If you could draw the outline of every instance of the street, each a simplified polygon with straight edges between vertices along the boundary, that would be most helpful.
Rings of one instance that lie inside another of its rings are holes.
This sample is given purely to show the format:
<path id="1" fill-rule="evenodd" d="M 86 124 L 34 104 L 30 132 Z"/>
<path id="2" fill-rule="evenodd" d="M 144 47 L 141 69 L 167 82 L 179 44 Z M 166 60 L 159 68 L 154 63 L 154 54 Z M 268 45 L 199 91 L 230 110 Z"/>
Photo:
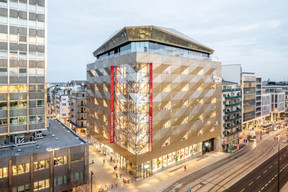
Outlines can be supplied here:
<path id="1" fill-rule="evenodd" d="M 237 153 L 233 154 L 227 158 L 215 163 L 189 175 L 175 182 L 163 191 L 167 192 L 174 191 L 174 192 L 181 191 L 186 192 L 190 187 L 192 191 L 204 191 L 202 192 L 211 191 L 223 191 L 227 189 L 232 185 L 237 182 L 243 177 L 256 168 L 264 161 L 271 156 L 277 151 L 277 140 L 275 140 L 272 133 L 269 135 L 265 135 L 266 138 L 263 140 L 255 142 L 250 142 L 250 144 L 243 149 Z M 281 137 L 286 137 L 283 132 Z M 282 143 L 283 146 L 287 144 Z"/>
<path id="2" fill-rule="evenodd" d="M 232 186 L 225 191 L 228 192 L 242 192 L 247 191 L 251 192 L 258 191 L 272 192 L 277 191 L 278 187 L 278 158 L 277 160 L 278 153 L 277 153 L 271 157 L 250 173 Z M 280 151 L 280 189 L 287 182 L 288 178 L 288 173 L 287 175 L 288 167 L 288 146 L 287 146 Z"/>

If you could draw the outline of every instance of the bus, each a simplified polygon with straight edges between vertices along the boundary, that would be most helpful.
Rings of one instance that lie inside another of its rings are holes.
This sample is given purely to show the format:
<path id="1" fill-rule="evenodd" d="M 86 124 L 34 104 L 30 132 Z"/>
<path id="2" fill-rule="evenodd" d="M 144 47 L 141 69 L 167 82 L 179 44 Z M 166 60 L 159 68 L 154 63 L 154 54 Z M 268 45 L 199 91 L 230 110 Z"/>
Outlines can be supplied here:
<path id="1" fill-rule="evenodd" d="M 250 131 L 249 135 L 248 136 L 248 140 L 251 141 L 256 141 L 256 135 L 255 131 Z"/>

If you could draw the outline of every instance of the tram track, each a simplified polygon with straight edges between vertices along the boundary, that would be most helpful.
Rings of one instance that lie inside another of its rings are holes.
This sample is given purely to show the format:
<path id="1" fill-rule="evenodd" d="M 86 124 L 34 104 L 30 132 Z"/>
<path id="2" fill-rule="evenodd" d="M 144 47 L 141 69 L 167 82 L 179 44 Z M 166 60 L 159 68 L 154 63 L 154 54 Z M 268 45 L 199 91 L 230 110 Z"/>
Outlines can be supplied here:
<path id="1" fill-rule="evenodd" d="M 209 181 L 207 181 L 204 179 L 202 180 L 208 183 L 212 183 L 214 185 L 207 191 L 218 191 L 222 189 L 222 191 L 226 188 L 225 185 L 230 182 L 241 174 L 257 164 L 258 159 L 267 158 L 271 155 L 268 155 L 273 151 L 273 147 L 271 147 L 271 144 L 275 143 L 275 141 L 266 141 L 265 143 L 267 144 L 265 148 L 261 150 L 257 150 L 257 148 L 253 149 L 253 152 L 256 150 L 256 153 L 251 153 L 248 154 L 244 156 L 239 157 L 236 161 L 241 161 L 245 159 L 248 159 L 248 163 L 246 160 L 245 164 L 236 170 L 232 169 L 233 170 L 230 169 L 231 174 L 227 175 L 227 170 L 229 170 L 229 167 L 234 166 L 236 158 L 232 161 L 210 173 L 204 176 L 205 177 L 209 178 Z M 216 183 L 213 183 L 214 179 L 215 179 L 219 176 L 217 175 L 223 175 L 225 174 L 225 178 Z M 190 188 L 194 188 L 198 186 L 201 182 L 195 184 Z M 182 184 L 185 186 L 189 184 L 190 182 L 188 181 Z M 206 186 L 202 184 L 202 187 L 196 189 L 200 190 Z M 223 184 L 221 182 L 225 181 Z M 229 178 L 229 180 L 226 179 Z"/>

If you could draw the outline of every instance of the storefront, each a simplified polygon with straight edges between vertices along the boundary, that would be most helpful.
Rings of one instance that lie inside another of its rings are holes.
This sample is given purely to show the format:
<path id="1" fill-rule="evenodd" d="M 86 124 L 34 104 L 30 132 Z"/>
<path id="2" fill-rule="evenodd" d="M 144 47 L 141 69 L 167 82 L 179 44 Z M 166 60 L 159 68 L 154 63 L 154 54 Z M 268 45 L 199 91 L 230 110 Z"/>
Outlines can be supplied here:
<path id="1" fill-rule="evenodd" d="M 173 152 L 158 158 L 152 160 L 152 172 L 154 172 L 166 167 L 173 164 L 177 162 L 196 155 L 197 154 L 201 154 L 201 143 L 197 144 L 184 148 L 175 152 Z"/>

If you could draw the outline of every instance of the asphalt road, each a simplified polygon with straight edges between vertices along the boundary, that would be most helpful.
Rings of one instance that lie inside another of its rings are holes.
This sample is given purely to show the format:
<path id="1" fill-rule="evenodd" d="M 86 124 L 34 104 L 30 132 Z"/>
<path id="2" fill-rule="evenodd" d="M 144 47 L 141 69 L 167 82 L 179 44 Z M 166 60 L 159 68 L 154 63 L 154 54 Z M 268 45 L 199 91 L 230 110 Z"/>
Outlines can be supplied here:
<path id="1" fill-rule="evenodd" d="M 261 192 L 259 191 L 268 192 L 273 192 L 278 191 L 278 153 L 280 154 L 280 169 L 279 167 L 280 175 L 280 189 L 283 187 L 288 180 L 288 146 L 284 148 L 279 152 L 274 155 L 264 162 L 259 166 L 243 178 L 226 190 L 226 192 L 255 192 Z"/>
<path id="2" fill-rule="evenodd" d="M 247 146 L 238 152 L 228 157 L 191 174 L 178 180 L 162 191 L 167 192 L 172 192 L 187 191 L 188 187 L 192 187 L 192 191 L 223 191 L 228 188 L 234 183 L 238 181 L 239 175 L 243 175 L 242 177 L 255 169 L 259 170 L 259 166 L 257 169 L 257 165 L 265 160 L 270 157 L 273 152 L 277 146 L 277 142 L 272 138 L 267 140 L 263 140 L 260 145 L 258 145 L 253 150 L 251 144 Z M 249 181 L 242 182 L 239 186 L 235 188 L 237 190 L 230 190 L 234 192 L 243 190 L 244 191 L 254 191 L 254 188 L 257 188 L 259 192 L 266 185 L 267 190 L 269 186 L 265 182 L 273 184 L 271 180 L 275 180 L 275 177 L 271 176 L 270 180 L 265 176 L 268 180 L 264 180 L 263 183 L 264 185 L 259 188 L 253 186 L 259 182 L 255 180 L 256 177 L 260 180 L 259 174 L 255 176 L 251 176 L 254 180 L 250 179 Z M 273 166 L 269 164 L 268 169 L 264 174 L 269 173 L 270 175 L 270 171 L 277 171 L 275 161 Z M 284 163 L 288 164 L 288 159 L 285 163 L 286 156 L 288 157 L 288 154 L 285 156 L 283 151 L 283 161 L 281 169 L 283 168 L 283 171 L 287 171 L 288 165 L 286 168 Z M 284 186 L 286 177 L 283 173 L 283 184 Z M 225 177 L 219 177 L 219 175 L 225 175 Z M 262 168 L 267 166 L 265 163 Z M 249 188 L 245 188 L 246 184 Z"/>
<path id="3" fill-rule="evenodd" d="M 200 170 L 192 173 L 189 175 L 181 179 L 180 179 L 172 184 L 167 188 L 162 191 L 164 192 L 178 191 L 181 189 L 180 185 L 181 187 L 193 182 L 198 179 L 227 164 L 246 154 L 251 150 L 252 146 L 250 145 L 248 145 L 237 153 L 233 154 L 227 158 L 219 161 Z M 174 186 L 179 186 L 178 189 L 177 187 Z M 263 142 L 267 142 L 269 141 L 265 141 Z M 249 159 L 249 157 L 246 158 Z"/>

